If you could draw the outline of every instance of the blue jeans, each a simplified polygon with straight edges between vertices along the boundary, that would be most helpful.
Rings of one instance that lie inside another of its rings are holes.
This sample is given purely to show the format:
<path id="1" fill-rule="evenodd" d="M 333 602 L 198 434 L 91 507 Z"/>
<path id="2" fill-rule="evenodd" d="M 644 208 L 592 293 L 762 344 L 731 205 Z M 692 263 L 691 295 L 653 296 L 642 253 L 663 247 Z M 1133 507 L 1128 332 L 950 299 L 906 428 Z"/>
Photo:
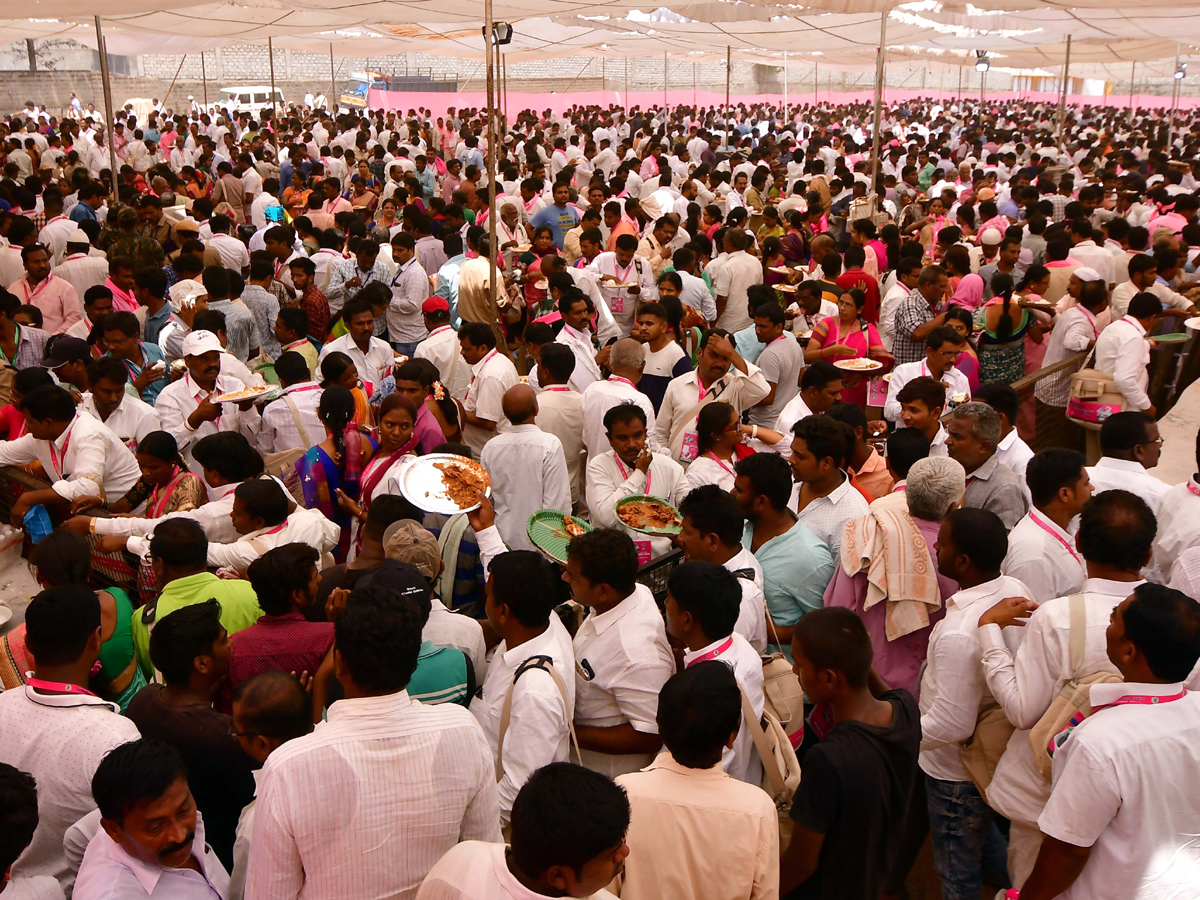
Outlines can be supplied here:
<path id="1" fill-rule="evenodd" d="M 408 342 L 393 341 L 392 346 L 395 351 L 408 357 L 412 358 L 420 341 Z"/>
<path id="2" fill-rule="evenodd" d="M 1007 870 L 1006 848 L 1002 837 L 994 826 L 995 814 L 986 803 L 973 783 L 941 781 L 926 775 L 926 792 L 935 869 L 942 880 L 943 900 L 978 900 L 982 890 L 985 861 L 990 872 L 1003 873 Z"/>

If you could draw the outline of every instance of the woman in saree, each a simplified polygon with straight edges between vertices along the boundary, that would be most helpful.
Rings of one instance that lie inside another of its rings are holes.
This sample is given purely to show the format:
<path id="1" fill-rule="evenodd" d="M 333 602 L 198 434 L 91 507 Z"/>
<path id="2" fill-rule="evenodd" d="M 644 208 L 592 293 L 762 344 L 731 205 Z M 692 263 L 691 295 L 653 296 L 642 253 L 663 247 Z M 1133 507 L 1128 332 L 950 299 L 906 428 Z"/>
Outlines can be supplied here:
<path id="1" fill-rule="evenodd" d="M 342 507 L 338 498 L 342 494 L 352 497 L 359 496 L 364 461 L 370 459 L 375 449 L 375 443 L 355 425 L 355 399 L 349 390 L 338 384 L 324 389 L 318 408 L 318 415 L 325 428 L 327 436 L 323 442 L 311 448 L 295 464 L 303 493 L 305 508 L 320 510 L 326 517 L 340 526 L 342 534 L 333 555 L 338 563 L 346 562 L 351 544 L 351 514 Z"/>
<path id="2" fill-rule="evenodd" d="M 861 317 L 866 300 L 865 294 L 857 287 L 841 294 L 838 303 L 839 313 L 837 317 L 830 316 L 817 324 L 805 350 L 806 363 L 811 364 L 819 360 L 835 363 L 850 359 L 869 358 L 883 363 L 884 368 L 871 372 L 873 376 L 882 375 L 893 364 L 893 358 L 884 347 L 876 328 Z M 858 373 L 845 372 L 841 400 L 866 408 L 868 379 Z"/>
<path id="3" fill-rule="evenodd" d="M 349 199 L 354 210 L 360 214 L 364 220 L 369 222 L 378 201 L 378 195 L 368 188 L 365 180 L 359 176 L 355 176 L 351 189 Z"/>
<path id="4" fill-rule="evenodd" d="M 968 272 L 962 276 L 948 301 L 948 308 L 956 306 L 962 307 L 973 313 L 981 306 L 983 300 L 984 284 L 982 277 L 973 273 Z"/>
<path id="5" fill-rule="evenodd" d="M 282 197 L 282 203 L 289 216 L 293 219 L 306 214 L 308 198 L 312 192 L 306 186 L 302 170 L 296 169 L 292 171 L 291 184 L 284 189 Z"/>
<path id="6" fill-rule="evenodd" d="M 963 350 L 955 367 L 966 376 L 973 395 L 980 384 L 980 369 L 979 358 L 973 342 L 974 321 L 971 313 L 962 307 L 951 307 L 946 312 L 946 325 L 955 329 L 960 335 L 966 339 Z"/>
<path id="7" fill-rule="evenodd" d="M 785 231 L 781 241 L 783 256 L 786 264 L 793 266 L 802 265 L 808 262 L 810 255 L 803 214 L 797 208 L 788 211 L 784 218 L 785 222 Z"/>
<path id="8" fill-rule="evenodd" d="M 79 514 L 89 509 L 104 507 L 113 515 L 127 516 L 137 511 L 140 518 L 158 519 L 167 514 L 195 509 L 208 501 L 207 488 L 200 477 L 190 472 L 179 453 L 175 439 L 169 432 L 159 431 L 147 434 L 137 446 L 136 457 L 142 476 L 122 497 L 110 502 L 99 496 L 79 497 L 72 504 L 72 514 Z M 137 557 L 123 549 L 108 551 L 101 546 L 103 537 L 89 534 L 92 545 L 92 570 L 96 579 L 130 592 L 138 587 L 140 563 Z M 149 599 L 143 589 L 142 601 Z"/>
<path id="9" fill-rule="evenodd" d="M 98 664 L 89 681 L 89 689 L 106 700 L 117 703 L 123 712 L 133 697 L 148 682 L 136 661 L 131 624 L 134 608 L 128 594 L 120 588 L 110 587 L 96 591 L 101 613 L 101 646 Z M 91 550 L 85 537 L 58 528 L 35 547 L 32 560 L 35 579 L 43 589 L 72 584 L 89 584 Z M 24 623 L 0 639 L 0 681 L 6 691 L 25 684 L 27 672 L 33 668 L 31 656 L 25 644 L 25 627 Z"/>
<path id="10" fill-rule="evenodd" d="M 397 201 L 392 197 L 380 201 L 370 230 L 373 236 L 382 243 L 389 243 L 393 228 L 401 224 L 397 216 L 398 210 Z"/>
<path id="11" fill-rule="evenodd" d="M 354 418 L 357 424 L 368 426 L 372 423 L 367 394 L 364 390 L 355 365 L 348 355 L 339 351 L 333 351 L 321 362 L 320 369 L 322 378 L 321 385 L 324 390 L 334 386 L 341 386 L 350 392 L 355 407 Z"/>
<path id="12" fill-rule="evenodd" d="M 419 454 L 419 440 L 414 428 L 418 412 L 412 401 L 405 394 L 397 392 L 385 397 L 380 408 L 378 434 L 379 442 L 374 454 L 363 468 L 357 495 L 350 494 L 341 488 L 337 489 L 337 501 L 342 511 L 351 517 L 351 547 L 347 560 L 352 561 L 360 551 L 362 536 L 361 529 L 366 520 L 373 500 L 380 495 L 394 492 L 392 485 L 404 467 Z"/>
<path id="13" fill-rule="evenodd" d="M 1004 273 L 997 273 L 992 280 L 995 297 L 983 307 L 980 318 L 984 327 L 979 337 L 980 378 L 983 383 L 997 382 L 1011 384 L 1025 375 L 1025 338 L 1027 334 L 1040 345 L 1042 338 L 1042 324 L 1013 297 L 1014 289 L 1012 277 Z"/>

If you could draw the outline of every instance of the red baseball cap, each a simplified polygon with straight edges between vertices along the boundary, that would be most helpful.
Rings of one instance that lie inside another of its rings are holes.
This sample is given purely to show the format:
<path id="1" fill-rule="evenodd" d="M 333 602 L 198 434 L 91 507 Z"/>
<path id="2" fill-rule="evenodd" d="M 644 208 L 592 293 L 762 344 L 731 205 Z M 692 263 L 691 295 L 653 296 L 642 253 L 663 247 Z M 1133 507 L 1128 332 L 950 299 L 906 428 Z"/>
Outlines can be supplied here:
<path id="1" fill-rule="evenodd" d="M 428 314 L 438 311 L 449 312 L 449 304 L 447 299 L 439 296 L 431 296 L 422 303 L 422 312 Z"/>

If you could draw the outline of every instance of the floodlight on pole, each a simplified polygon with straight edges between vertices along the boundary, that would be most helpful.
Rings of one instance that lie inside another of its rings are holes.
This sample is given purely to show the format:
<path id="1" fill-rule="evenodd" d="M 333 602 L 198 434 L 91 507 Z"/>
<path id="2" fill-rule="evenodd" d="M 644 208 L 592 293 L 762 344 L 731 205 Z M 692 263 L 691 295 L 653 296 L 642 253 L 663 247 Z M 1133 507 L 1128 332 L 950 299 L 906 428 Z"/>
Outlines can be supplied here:
<path id="1" fill-rule="evenodd" d="M 514 30 L 511 24 L 506 22 L 494 22 L 492 27 L 493 45 L 501 46 L 510 44 L 513 38 Z M 485 25 L 481 31 L 486 38 L 488 29 Z"/>
<path id="2" fill-rule="evenodd" d="M 990 68 L 990 62 L 988 56 L 987 51 L 977 50 L 976 53 L 977 57 L 975 65 L 976 71 L 982 73 L 987 72 Z"/>
<path id="3" fill-rule="evenodd" d="M 1179 62 L 1173 76 L 1177 80 L 1181 80 L 1185 78 L 1187 74 L 1187 68 L 1188 64 L 1185 62 Z"/>

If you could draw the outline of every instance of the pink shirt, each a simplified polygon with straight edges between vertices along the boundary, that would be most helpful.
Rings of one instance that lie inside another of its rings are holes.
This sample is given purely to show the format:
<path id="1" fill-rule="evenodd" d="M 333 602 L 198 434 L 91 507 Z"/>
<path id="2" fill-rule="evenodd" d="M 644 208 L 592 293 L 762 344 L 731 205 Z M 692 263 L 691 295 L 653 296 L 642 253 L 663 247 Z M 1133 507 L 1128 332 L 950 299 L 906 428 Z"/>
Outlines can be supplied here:
<path id="1" fill-rule="evenodd" d="M 930 634 L 933 626 L 945 615 L 945 601 L 958 590 L 957 582 L 937 574 L 943 605 L 929 615 L 930 627 L 913 632 L 889 642 L 886 637 L 886 601 L 877 603 L 869 610 L 863 611 L 867 588 L 867 573 L 863 571 L 853 576 L 847 575 L 843 567 L 837 563 L 834 575 L 824 595 L 824 605 L 851 609 L 862 619 L 871 638 L 874 654 L 874 667 L 889 688 L 903 688 L 917 694 L 921 668 L 926 658 Z M 937 563 L 933 548 L 938 536 L 939 522 L 913 518 L 926 541 L 935 570 Z"/>
<path id="2" fill-rule="evenodd" d="M 51 274 L 37 286 L 31 286 L 26 278 L 22 278 L 8 288 L 9 292 L 18 297 L 23 304 L 33 304 L 43 313 L 43 330 L 50 334 L 59 334 L 64 332 L 72 325 L 82 319 L 81 304 L 75 287 L 65 279 Z"/>

